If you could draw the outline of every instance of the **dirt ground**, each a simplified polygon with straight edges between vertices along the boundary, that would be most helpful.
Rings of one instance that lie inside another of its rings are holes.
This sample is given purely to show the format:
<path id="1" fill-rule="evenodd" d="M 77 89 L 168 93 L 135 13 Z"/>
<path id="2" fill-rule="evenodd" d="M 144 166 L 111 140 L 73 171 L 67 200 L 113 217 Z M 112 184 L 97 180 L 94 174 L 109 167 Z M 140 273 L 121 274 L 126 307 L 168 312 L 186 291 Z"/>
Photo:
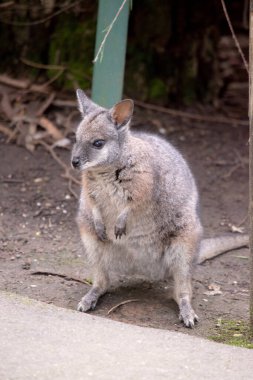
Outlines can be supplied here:
<path id="1" fill-rule="evenodd" d="M 12 144 L 6 144 L 6 138 L 0 134 L 0 154 L 1 158 L 0 175 L 0 289 L 25 295 L 58 306 L 75 309 L 79 300 L 88 291 L 89 286 L 69 278 L 89 279 L 89 273 L 82 255 L 82 248 L 75 222 L 75 218 L 78 202 L 69 191 L 66 180 L 62 176 L 62 169 L 41 146 L 32 154 L 23 147 Z M 178 147 L 188 160 L 196 177 L 201 196 L 202 218 L 207 237 L 229 232 L 232 225 L 243 227 L 247 232 L 248 182 L 248 128 L 244 126 L 184 120 L 160 113 L 137 109 L 134 126 L 140 128 L 162 134 Z M 178 310 L 176 304 L 169 297 L 169 284 L 163 282 L 156 284 L 141 283 L 128 285 L 123 281 L 121 287 L 113 290 L 102 297 L 92 314 L 125 322 L 139 325 L 179 331 L 199 336 L 207 337 L 213 332 L 219 318 L 244 320 L 248 318 L 249 286 L 249 249 L 241 249 L 223 255 L 196 267 L 193 280 L 194 290 L 193 304 L 201 322 L 192 330 L 184 328 L 178 321 Z M 56 153 L 69 164 L 70 151 L 57 148 Z M 211 283 L 220 287 L 221 295 L 207 295 Z M 108 315 L 108 311 L 120 302 L 133 299 L 137 301 L 122 305 Z M 47 271 L 66 275 L 67 278 L 33 273 Z M 212 114 L 211 109 L 206 108 L 206 114 Z M 247 114 L 243 112 L 244 120 Z"/>

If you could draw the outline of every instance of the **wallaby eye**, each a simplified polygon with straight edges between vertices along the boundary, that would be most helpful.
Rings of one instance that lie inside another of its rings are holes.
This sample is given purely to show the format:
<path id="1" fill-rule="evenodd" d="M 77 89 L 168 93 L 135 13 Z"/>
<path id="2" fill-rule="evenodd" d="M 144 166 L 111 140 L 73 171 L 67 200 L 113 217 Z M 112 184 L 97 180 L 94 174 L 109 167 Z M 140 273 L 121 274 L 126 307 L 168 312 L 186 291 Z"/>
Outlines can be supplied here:
<path id="1" fill-rule="evenodd" d="M 100 149 L 104 146 L 105 142 L 105 141 L 101 139 L 99 140 L 95 140 L 92 144 L 93 146 L 99 149 Z"/>

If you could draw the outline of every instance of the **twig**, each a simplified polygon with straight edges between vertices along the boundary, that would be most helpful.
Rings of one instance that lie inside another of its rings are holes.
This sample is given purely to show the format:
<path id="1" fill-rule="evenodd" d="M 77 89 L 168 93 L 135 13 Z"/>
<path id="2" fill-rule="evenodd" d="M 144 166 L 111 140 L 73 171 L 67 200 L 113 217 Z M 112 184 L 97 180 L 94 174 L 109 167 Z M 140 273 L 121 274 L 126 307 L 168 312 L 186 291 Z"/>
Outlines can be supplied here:
<path id="1" fill-rule="evenodd" d="M 190 119 L 201 121 L 205 121 L 215 123 L 229 124 L 236 125 L 241 125 L 248 126 L 248 121 L 233 118 L 229 118 L 221 116 L 219 117 L 215 117 L 186 112 L 160 106 L 148 103 L 143 102 L 138 100 L 134 100 L 135 106 L 143 108 L 153 110 L 153 111 L 165 113 L 173 116 Z M 68 100 L 55 99 L 52 104 L 59 107 L 63 107 L 76 108 L 78 104 L 74 101 Z"/>
<path id="2" fill-rule="evenodd" d="M 70 192 L 74 197 L 76 199 L 78 199 L 79 198 L 77 193 L 73 190 L 72 186 L 72 182 L 73 182 L 71 178 L 69 178 L 68 184 L 68 188 Z"/>
<path id="3" fill-rule="evenodd" d="M 239 168 L 240 168 L 242 164 L 241 162 L 237 162 L 237 163 L 233 165 L 233 166 L 227 173 L 222 176 L 222 178 L 226 179 L 230 178 L 233 173 Z"/>
<path id="4" fill-rule="evenodd" d="M 20 121 L 18 121 L 18 122 L 15 126 L 14 130 L 12 131 L 11 132 L 11 133 L 7 140 L 7 143 L 9 143 L 14 140 L 15 137 L 16 139 L 16 136 L 20 128 L 19 127 Z"/>
<path id="5" fill-rule="evenodd" d="M 247 220 L 249 216 L 248 211 L 247 214 L 245 216 L 238 225 L 238 227 L 241 227 L 243 224 L 244 226 L 244 224 Z"/>
<path id="6" fill-rule="evenodd" d="M 195 114 L 183 111 L 179 111 L 174 109 L 167 108 L 160 106 L 143 102 L 138 100 L 133 101 L 137 106 L 155 111 L 164 113 L 169 114 L 174 116 L 197 120 L 200 121 L 204 121 L 218 123 L 230 124 L 239 125 L 237 124 L 248 126 L 248 121 L 241 120 L 232 118 L 228 118 L 220 116 L 221 117 L 215 117 L 197 114 Z"/>
<path id="7" fill-rule="evenodd" d="M 61 76 L 66 69 L 66 67 L 65 66 L 55 65 L 47 65 L 30 61 L 30 60 L 24 58 L 20 58 L 21 61 L 25 64 L 35 68 L 50 70 L 58 70 L 58 74 L 57 72 L 56 75 L 42 85 L 45 89 L 48 86 Z"/>
<path id="8" fill-rule="evenodd" d="M 119 307 L 126 304 L 132 302 L 136 302 L 140 300 L 138 299 L 132 299 L 128 300 L 121 302 L 110 309 L 107 313 L 107 315 L 108 315 L 113 312 Z"/>
<path id="9" fill-rule="evenodd" d="M 79 186 L 81 185 L 80 181 L 78 180 L 70 174 L 69 173 L 69 169 L 67 169 L 67 173 L 66 173 L 62 175 L 63 177 L 64 178 L 69 179 L 74 183 Z"/>
<path id="10" fill-rule="evenodd" d="M 21 89 L 25 89 L 29 87 L 30 83 L 30 81 L 25 79 L 26 80 L 20 80 L 14 79 L 6 75 L 0 75 L 0 82 L 4 84 L 8 85 L 12 87 L 16 87 Z"/>
<path id="11" fill-rule="evenodd" d="M 228 24 L 234 41 L 240 55 L 244 64 L 246 70 L 249 75 L 249 67 L 248 62 L 247 62 L 243 52 L 242 51 L 240 44 L 235 34 L 230 18 L 228 14 L 226 6 L 224 0 L 221 0 L 221 2 L 226 19 Z"/>
<path id="12" fill-rule="evenodd" d="M 0 83 L 2 83 L 9 86 L 25 90 L 47 94 L 49 91 L 46 87 L 45 85 L 40 85 L 30 84 L 32 83 L 28 80 L 24 80 L 14 79 L 6 75 L 0 75 Z"/>
<path id="13" fill-rule="evenodd" d="M 62 107 L 77 108 L 77 103 L 76 101 L 66 100 L 56 99 L 53 101 L 53 105 L 57 106 L 58 107 Z"/>
<path id="14" fill-rule="evenodd" d="M 12 136 L 12 131 L 7 127 L 1 124 L 0 125 L 0 132 L 1 132 L 7 136 L 9 138 L 13 137 Z"/>
<path id="15" fill-rule="evenodd" d="M 60 140 L 64 138 L 63 134 L 61 132 L 50 120 L 45 117 L 40 117 L 38 120 L 38 124 L 42 127 L 46 129 L 55 140 Z"/>
<path id="16" fill-rule="evenodd" d="M 49 80 L 42 85 L 46 87 L 48 86 L 54 82 L 56 80 L 63 74 L 64 70 L 63 68 L 62 70 L 61 70 L 54 76 Z"/>
<path id="17" fill-rule="evenodd" d="M 65 70 L 66 68 L 65 66 L 57 65 L 48 65 L 35 62 L 32 61 L 25 58 L 20 58 L 21 62 L 22 62 L 27 65 L 32 67 L 40 69 L 53 70 Z"/>
<path id="18" fill-rule="evenodd" d="M 2 183 L 15 183 L 13 184 L 19 183 L 23 183 L 23 180 L 14 179 L 8 178 L 6 179 L 4 179 L 0 181 Z"/>
<path id="19" fill-rule="evenodd" d="M 80 0 L 73 3 L 74 4 L 69 4 L 69 5 L 59 10 L 52 14 L 51 15 L 39 20 L 31 22 L 13 22 L 0 19 L 0 23 L 1 22 L 5 24 L 17 26 L 32 26 L 41 24 L 46 22 L 64 12 L 75 6 L 80 3 Z"/>
<path id="20" fill-rule="evenodd" d="M 125 4 L 128 0 L 123 0 L 123 1 L 114 18 L 111 24 L 108 26 L 107 31 L 103 39 L 96 55 L 93 61 L 94 64 L 97 60 L 104 46 L 109 34 L 110 34 L 112 28 L 117 19 L 123 8 Z"/>
<path id="21" fill-rule="evenodd" d="M 65 172 L 62 177 L 68 179 L 68 187 L 73 196 L 77 199 L 78 199 L 78 196 L 72 188 L 72 183 L 74 183 L 79 186 L 80 186 L 80 181 L 79 181 L 70 174 L 70 170 L 68 166 L 60 159 L 54 151 L 53 148 L 43 141 L 41 140 L 35 143 L 43 146 L 52 156 L 55 160 L 65 171 Z"/>
<path id="22" fill-rule="evenodd" d="M 14 1 L 10 1 L 0 4 L 0 7 L 1 9 L 10 7 L 10 6 L 14 5 Z"/>
<path id="23" fill-rule="evenodd" d="M 69 281 L 73 281 L 85 284 L 91 286 L 91 285 L 88 281 L 79 279 L 79 278 L 74 277 L 62 274 L 56 273 L 57 272 L 44 271 L 40 270 L 38 271 L 32 272 L 29 274 L 34 275 L 41 275 L 50 276 L 54 276 L 58 277 L 63 278 Z"/>
<path id="24" fill-rule="evenodd" d="M 55 93 L 54 92 L 50 94 L 50 95 L 40 107 L 36 113 L 36 116 L 41 116 L 45 111 L 52 103 L 55 97 Z"/>
<path id="25" fill-rule="evenodd" d="M 238 160 L 237 160 L 229 171 L 229 172 L 222 176 L 222 178 L 227 179 L 239 168 L 244 166 L 242 165 L 245 165 L 245 160 L 235 148 L 234 151 L 238 158 Z"/>

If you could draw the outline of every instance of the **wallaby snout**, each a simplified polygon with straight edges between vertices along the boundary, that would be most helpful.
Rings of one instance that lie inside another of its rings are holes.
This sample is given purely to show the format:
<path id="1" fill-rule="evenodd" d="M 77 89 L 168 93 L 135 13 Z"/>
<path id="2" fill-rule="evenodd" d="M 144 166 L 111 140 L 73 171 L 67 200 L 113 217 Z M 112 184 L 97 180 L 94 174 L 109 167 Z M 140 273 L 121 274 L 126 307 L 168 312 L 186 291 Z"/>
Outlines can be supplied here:
<path id="1" fill-rule="evenodd" d="M 74 168 L 76 169 L 80 167 L 81 162 L 80 157 L 76 156 L 75 155 L 72 159 L 72 163 L 71 161 L 73 168 Z"/>

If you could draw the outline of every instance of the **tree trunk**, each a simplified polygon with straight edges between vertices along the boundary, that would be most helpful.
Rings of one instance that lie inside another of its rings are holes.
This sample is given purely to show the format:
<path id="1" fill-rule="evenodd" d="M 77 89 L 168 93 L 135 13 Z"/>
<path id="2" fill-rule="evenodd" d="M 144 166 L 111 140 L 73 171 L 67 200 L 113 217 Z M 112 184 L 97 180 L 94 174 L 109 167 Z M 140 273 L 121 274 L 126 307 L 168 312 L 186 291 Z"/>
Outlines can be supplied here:
<path id="1" fill-rule="evenodd" d="M 249 170 L 250 202 L 249 207 L 250 219 L 250 259 L 251 263 L 250 268 L 250 326 L 252 337 L 253 335 L 253 0 L 250 0 L 250 29 L 249 52 L 249 111 L 250 133 L 250 145 Z"/>

